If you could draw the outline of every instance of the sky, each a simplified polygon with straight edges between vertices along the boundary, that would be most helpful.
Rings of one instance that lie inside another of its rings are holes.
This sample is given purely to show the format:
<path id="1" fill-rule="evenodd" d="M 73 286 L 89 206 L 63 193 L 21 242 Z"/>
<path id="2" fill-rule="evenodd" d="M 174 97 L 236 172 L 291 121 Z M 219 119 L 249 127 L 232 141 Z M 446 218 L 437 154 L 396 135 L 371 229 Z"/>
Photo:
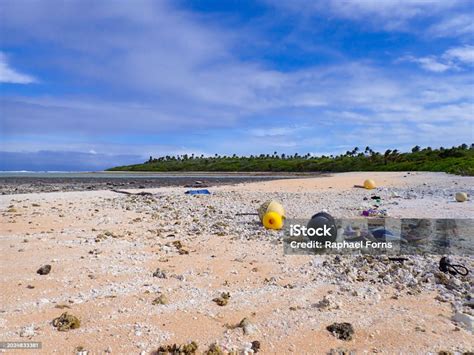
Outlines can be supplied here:
<path id="1" fill-rule="evenodd" d="M 106 0 L 102 1 L 2 0 L 0 4 L 0 170 L 99 170 L 113 166 L 142 162 L 152 156 L 183 154 L 231 154 L 245 155 L 266 153 L 339 154 L 358 146 L 383 151 L 390 148 L 405 151 L 414 146 L 445 147 L 474 142 L 474 0 L 340 0 L 326 1 L 296 0 L 198 0 L 190 1 Z"/>

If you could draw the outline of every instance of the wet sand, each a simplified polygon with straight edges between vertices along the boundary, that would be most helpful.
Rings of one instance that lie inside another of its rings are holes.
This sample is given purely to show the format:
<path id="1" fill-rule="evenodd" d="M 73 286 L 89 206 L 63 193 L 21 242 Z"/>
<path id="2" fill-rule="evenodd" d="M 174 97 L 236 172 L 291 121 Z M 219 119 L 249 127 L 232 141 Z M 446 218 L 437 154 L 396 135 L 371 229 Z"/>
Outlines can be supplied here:
<path id="1" fill-rule="evenodd" d="M 37 192 L 55 192 L 122 189 L 138 189 L 155 188 L 171 186 L 197 186 L 202 185 L 202 187 L 225 185 L 290 178 L 300 176 L 313 176 L 322 175 L 317 173 L 311 174 L 260 173 L 190 173 L 116 172 L 98 172 L 94 173 L 0 173 L 0 195 L 32 193 Z"/>

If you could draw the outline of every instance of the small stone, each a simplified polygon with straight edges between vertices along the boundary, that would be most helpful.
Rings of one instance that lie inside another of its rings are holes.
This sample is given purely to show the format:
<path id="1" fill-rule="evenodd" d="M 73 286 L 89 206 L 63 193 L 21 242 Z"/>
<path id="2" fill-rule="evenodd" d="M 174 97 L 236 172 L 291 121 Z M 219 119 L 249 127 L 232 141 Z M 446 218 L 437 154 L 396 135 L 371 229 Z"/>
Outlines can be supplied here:
<path id="1" fill-rule="evenodd" d="M 204 355 L 223 355 L 225 354 L 223 350 L 220 347 L 220 346 L 214 343 L 212 344 L 211 344 L 208 350 L 204 352 Z"/>
<path id="2" fill-rule="evenodd" d="M 243 333 L 246 335 L 250 335 L 255 333 L 257 329 L 255 325 L 252 324 L 248 318 L 243 318 L 240 322 L 238 326 L 239 327 L 243 329 Z"/>
<path id="3" fill-rule="evenodd" d="M 33 325 L 28 325 L 30 326 L 23 327 L 20 332 L 20 337 L 26 337 L 30 338 L 36 335 L 35 329 Z"/>
<path id="4" fill-rule="evenodd" d="M 415 331 L 422 332 L 423 332 L 423 333 L 427 331 L 423 328 L 419 326 L 416 326 L 415 329 Z"/>
<path id="5" fill-rule="evenodd" d="M 46 275 L 50 273 L 51 269 L 51 265 L 47 264 L 42 266 L 37 270 L 37 274 L 42 275 Z"/>
<path id="6" fill-rule="evenodd" d="M 168 300 L 166 296 L 163 294 L 161 294 L 156 298 L 152 301 L 153 306 L 154 305 L 164 305 L 168 304 Z"/>
<path id="7" fill-rule="evenodd" d="M 153 272 L 153 277 L 161 278 L 162 279 L 166 279 L 167 277 L 167 276 L 166 272 L 162 270 L 159 268 L 158 267 L 154 273 Z"/>
<path id="8" fill-rule="evenodd" d="M 446 274 L 442 272 L 438 272 L 435 274 L 436 280 L 437 278 L 437 283 L 440 284 L 447 285 L 449 282 L 449 276 Z"/>
<path id="9" fill-rule="evenodd" d="M 184 248 L 183 244 L 178 240 L 174 241 L 173 240 L 172 245 L 179 251 L 177 252 L 181 255 L 185 255 L 189 254 L 189 252 L 188 250 Z"/>
<path id="10" fill-rule="evenodd" d="M 220 297 L 214 298 L 213 301 L 220 306 L 224 306 L 227 305 L 230 298 L 230 293 L 226 292 L 223 292 Z"/>
<path id="11" fill-rule="evenodd" d="M 324 296 L 322 300 L 318 302 L 318 303 L 314 306 L 321 310 L 335 310 L 340 308 L 339 304 L 336 302 L 335 301 L 332 296 Z"/>

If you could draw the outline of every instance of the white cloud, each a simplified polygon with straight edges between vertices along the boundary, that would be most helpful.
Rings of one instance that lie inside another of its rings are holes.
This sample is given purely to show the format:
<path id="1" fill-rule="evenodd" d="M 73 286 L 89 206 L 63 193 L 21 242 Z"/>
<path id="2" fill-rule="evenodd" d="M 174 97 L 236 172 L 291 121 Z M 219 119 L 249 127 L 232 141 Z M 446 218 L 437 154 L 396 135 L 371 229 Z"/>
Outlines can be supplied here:
<path id="1" fill-rule="evenodd" d="M 467 64 L 472 65 L 474 64 L 474 46 L 470 45 L 466 45 L 461 47 L 452 48 L 448 50 L 444 53 L 443 58 L 445 58 L 449 61 L 454 61 Z"/>
<path id="2" fill-rule="evenodd" d="M 394 30 L 401 31 L 414 31 L 413 23 L 420 20 L 428 20 L 430 24 L 427 31 L 432 35 L 443 37 L 463 36 L 472 33 L 474 29 L 474 20 L 472 14 L 472 0 L 450 0 L 446 1 L 438 0 L 343 0 L 325 1 L 303 0 L 264 0 L 269 4 L 285 11 L 296 13 L 303 17 L 327 15 L 338 18 L 356 21 L 373 27 L 390 31 Z M 422 30 L 426 30 L 425 23 Z"/>
<path id="3" fill-rule="evenodd" d="M 0 83 L 27 84 L 34 83 L 37 81 L 34 77 L 24 74 L 18 72 L 9 66 L 5 54 L 0 52 Z"/>
<path id="4" fill-rule="evenodd" d="M 441 73 L 450 70 L 462 70 L 464 66 L 470 66 L 474 65 L 474 46 L 470 45 L 466 45 L 459 47 L 454 47 L 447 50 L 440 56 L 416 57 L 410 55 L 400 58 L 399 61 L 407 61 L 419 64 L 423 69 L 434 72 Z"/>
<path id="5" fill-rule="evenodd" d="M 274 127 L 270 126 L 268 127 L 262 128 L 258 128 L 250 129 L 249 131 L 250 135 L 257 137 L 285 137 L 292 136 L 296 133 L 308 127 Z"/>
<path id="6" fill-rule="evenodd" d="M 420 0 L 339 0 L 330 2 L 330 7 L 333 12 L 347 18 L 357 18 L 376 15 L 385 19 L 391 19 L 395 22 L 419 16 L 423 17 L 436 12 L 454 7 L 459 1 Z"/>
<path id="7" fill-rule="evenodd" d="M 467 13 L 463 13 L 451 14 L 440 21 L 432 25 L 427 29 L 427 33 L 435 37 L 447 37 L 472 36 L 474 33 L 474 17 L 471 9 L 467 9 Z"/>
<path id="8" fill-rule="evenodd" d="M 412 62 L 417 63 L 424 69 L 430 71 L 439 73 L 444 72 L 452 68 L 453 67 L 449 64 L 445 64 L 440 62 L 434 57 L 424 57 L 416 58 L 412 56 L 407 56 L 401 59 L 404 60 Z"/>

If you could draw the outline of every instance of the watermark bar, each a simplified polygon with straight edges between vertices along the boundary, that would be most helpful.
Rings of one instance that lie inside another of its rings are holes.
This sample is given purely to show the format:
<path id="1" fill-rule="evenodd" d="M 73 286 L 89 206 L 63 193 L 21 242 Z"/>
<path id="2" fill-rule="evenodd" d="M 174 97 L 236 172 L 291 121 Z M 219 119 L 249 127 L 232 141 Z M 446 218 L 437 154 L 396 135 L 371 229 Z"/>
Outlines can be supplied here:
<path id="1" fill-rule="evenodd" d="M 288 255 L 309 254 L 368 254 L 379 255 L 383 254 L 400 255 L 474 255 L 474 219 L 443 219 L 385 218 L 367 218 L 335 219 L 326 214 L 325 218 L 314 218 L 309 221 L 301 219 L 287 219 L 284 229 L 285 235 L 283 242 L 284 253 Z"/>
<path id="2" fill-rule="evenodd" d="M 5 342 L 0 342 L 0 349 L 30 349 L 34 350 L 43 348 L 42 347 L 42 342 L 23 342 L 25 341 L 20 342 L 8 341 L 3 341 Z"/>

